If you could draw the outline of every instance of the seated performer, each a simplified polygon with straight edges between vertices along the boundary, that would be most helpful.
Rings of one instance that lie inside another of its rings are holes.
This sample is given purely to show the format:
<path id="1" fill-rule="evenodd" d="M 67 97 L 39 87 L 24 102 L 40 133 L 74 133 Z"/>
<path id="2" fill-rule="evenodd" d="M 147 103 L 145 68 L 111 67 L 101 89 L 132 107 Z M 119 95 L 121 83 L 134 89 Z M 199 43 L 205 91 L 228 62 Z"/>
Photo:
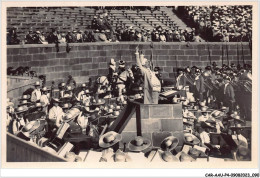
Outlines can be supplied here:
<path id="1" fill-rule="evenodd" d="M 144 77 L 144 104 L 158 104 L 159 93 L 161 90 L 161 86 L 160 82 L 156 76 L 155 76 L 154 72 L 150 70 L 150 67 L 149 62 L 145 57 L 144 59 L 144 55 L 141 54 L 139 57 L 139 53 L 138 48 L 137 46 L 135 56 L 136 54 L 136 61 Z"/>

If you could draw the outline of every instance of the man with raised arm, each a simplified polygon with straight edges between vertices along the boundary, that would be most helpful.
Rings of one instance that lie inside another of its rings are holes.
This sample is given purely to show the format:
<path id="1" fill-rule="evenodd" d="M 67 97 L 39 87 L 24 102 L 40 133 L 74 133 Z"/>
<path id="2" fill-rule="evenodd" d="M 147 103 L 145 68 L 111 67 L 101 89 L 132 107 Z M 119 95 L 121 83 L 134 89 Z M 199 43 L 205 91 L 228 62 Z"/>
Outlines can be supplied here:
<path id="1" fill-rule="evenodd" d="M 139 55 L 139 50 L 137 46 L 135 54 L 136 56 L 136 60 L 137 64 L 140 69 L 142 74 L 144 77 L 144 104 L 158 104 L 159 93 L 161 89 L 161 85 L 160 82 L 153 71 L 151 71 L 149 62 L 146 58 L 145 59 L 143 54 Z"/>

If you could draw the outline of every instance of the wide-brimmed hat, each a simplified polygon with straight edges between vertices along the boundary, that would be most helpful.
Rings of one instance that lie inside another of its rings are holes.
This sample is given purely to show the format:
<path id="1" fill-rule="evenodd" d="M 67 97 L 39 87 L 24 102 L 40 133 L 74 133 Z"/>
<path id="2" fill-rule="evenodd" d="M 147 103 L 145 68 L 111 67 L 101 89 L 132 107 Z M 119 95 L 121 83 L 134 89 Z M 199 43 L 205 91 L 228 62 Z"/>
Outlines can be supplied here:
<path id="1" fill-rule="evenodd" d="M 93 106 L 94 104 L 96 106 L 105 104 L 105 100 L 103 99 L 99 99 L 95 102 L 93 102 Z"/>
<path id="2" fill-rule="evenodd" d="M 107 148 L 112 146 L 119 142 L 120 140 L 121 142 L 122 137 L 121 135 L 113 131 L 109 131 L 111 132 L 108 132 L 101 136 L 99 140 L 99 146 L 103 148 Z"/>
<path id="3" fill-rule="evenodd" d="M 242 123 L 244 123 L 244 122 L 239 115 L 237 115 L 233 118 L 234 120 L 234 121 Z"/>
<path id="4" fill-rule="evenodd" d="M 200 142 L 199 138 L 198 138 L 194 135 L 190 133 L 185 133 L 184 136 L 184 141 L 186 144 L 190 144 L 195 145 L 199 144 Z"/>
<path id="5" fill-rule="evenodd" d="M 210 123 L 202 121 L 201 123 L 200 123 L 202 128 L 206 128 L 213 129 L 216 128 Z"/>
<path id="6" fill-rule="evenodd" d="M 28 111 L 28 107 L 23 106 L 19 106 L 19 107 L 15 109 L 15 113 L 18 113 L 16 114 L 21 113 Z"/>
<path id="7" fill-rule="evenodd" d="M 189 99 L 189 103 L 196 103 L 195 97 L 194 99 L 193 97 Z"/>
<path id="8" fill-rule="evenodd" d="M 114 155 L 112 157 L 115 163 L 116 162 L 127 162 L 131 161 L 131 160 L 130 156 L 126 153 L 125 153 L 119 149 L 118 149 Z"/>
<path id="9" fill-rule="evenodd" d="M 84 89 L 84 94 L 90 94 L 92 92 L 88 89 L 86 89 L 85 91 Z"/>
<path id="10" fill-rule="evenodd" d="M 151 145 L 151 141 L 148 139 L 140 136 L 136 136 L 134 140 L 132 140 L 128 143 L 128 147 L 130 151 L 142 151 L 146 149 Z"/>
<path id="11" fill-rule="evenodd" d="M 194 123 L 192 121 L 188 121 L 188 119 L 184 118 L 183 120 L 183 124 L 186 125 L 192 126 Z"/>
<path id="12" fill-rule="evenodd" d="M 181 152 L 181 153 L 179 158 L 181 162 L 191 162 L 196 160 L 191 157 L 191 156 L 184 152 Z"/>
<path id="13" fill-rule="evenodd" d="M 188 101 L 186 100 L 181 104 L 185 107 L 189 107 L 190 106 Z"/>
<path id="14" fill-rule="evenodd" d="M 168 151 L 160 152 L 159 150 L 159 155 L 162 160 L 166 162 L 179 162 L 179 159 L 170 152 Z"/>
<path id="15" fill-rule="evenodd" d="M 72 104 L 71 106 L 71 103 L 64 103 L 62 107 L 63 109 L 67 109 L 71 108 Z"/>
<path id="16" fill-rule="evenodd" d="M 30 95 L 22 95 L 22 97 L 18 100 L 29 100 L 30 99 Z"/>
<path id="17" fill-rule="evenodd" d="M 60 103 L 60 100 L 57 98 L 52 98 L 53 103 Z"/>
<path id="18" fill-rule="evenodd" d="M 119 65 L 125 65 L 125 61 L 123 60 L 119 60 Z"/>
<path id="19" fill-rule="evenodd" d="M 38 128 L 40 127 L 40 122 L 38 121 L 31 121 L 25 125 L 21 130 L 21 133 L 28 138 L 30 137 L 30 134 Z"/>
<path id="20" fill-rule="evenodd" d="M 29 100 L 23 100 L 19 103 L 21 104 L 18 104 L 18 106 L 22 106 L 27 105 L 27 106 L 32 103 L 27 101 Z"/>
<path id="21" fill-rule="evenodd" d="M 38 102 L 36 103 L 35 103 L 34 107 L 36 108 L 43 107 L 44 103 L 42 102 Z"/>
<path id="22" fill-rule="evenodd" d="M 40 86 L 40 82 L 38 81 L 36 81 L 34 85 L 35 86 Z"/>
<path id="23" fill-rule="evenodd" d="M 200 154 L 200 151 L 195 148 L 191 148 L 189 151 L 189 154 L 193 157 L 197 158 Z"/>
<path id="24" fill-rule="evenodd" d="M 186 101 L 186 97 L 182 96 L 181 98 L 180 96 L 180 101 Z"/>
<path id="25" fill-rule="evenodd" d="M 179 104 L 180 102 L 180 98 L 175 98 L 175 96 L 172 100 L 172 103 L 175 104 Z"/>
<path id="26" fill-rule="evenodd" d="M 170 137 L 167 137 L 161 142 L 161 146 L 160 146 L 163 151 L 170 151 L 174 149 L 175 149 L 179 142 L 178 138 L 177 138 L 173 136 L 168 136 Z"/>
<path id="27" fill-rule="evenodd" d="M 67 86 L 66 92 L 67 91 L 71 91 L 72 89 L 72 87 L 71 86 Z"/>
<path id="28" fill-rule="evenodd" d="M 43 87 L 42 90 L 44 92 L 50 91 L 51 90 L 46 87 Z"/>

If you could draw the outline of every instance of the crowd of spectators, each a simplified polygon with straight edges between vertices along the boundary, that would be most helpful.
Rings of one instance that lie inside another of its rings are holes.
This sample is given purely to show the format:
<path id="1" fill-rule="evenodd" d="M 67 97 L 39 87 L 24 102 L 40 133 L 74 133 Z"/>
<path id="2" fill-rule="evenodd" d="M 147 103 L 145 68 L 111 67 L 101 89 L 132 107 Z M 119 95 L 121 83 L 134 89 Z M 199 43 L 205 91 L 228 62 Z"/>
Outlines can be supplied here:
<path id="1" fill-rule="evenodd" d="M 206 41 L 223 42 L 248 42 L 252 40 L 252 6 L 180 6 L 177 10 L 178 15 L 190 26 L 196 28 L 199 32 L 201 37 L 203 37 Z"/>
<path id="2" fill-rule="evenodd" d="M 68 31 L 65 33 L 61 33 L 58 28 L 52 28 L 51 32 L 35 31 L 30 30 L 26 36 L 24 42 L 26 44 L 37 44 L 60 43 L 71 43 L 94 42 L 113 42 L 126 41 L 149 42 L 201 42 L 205 41 L 216 42 L 250 42 L 252 37 L 252 6 L 179 6 L 176 12 L 193 30 L 181 29 L 175 22 L 173 26 L 165 28 L 158 26 L 153 29 L 144 28 L 132 26 L 128 26 L 117 24 L 115 28 L 113 28 L 113 24 L 108 12 L 111 10 L 119 8 L 119 10 L 131 10 L 131 6 L 127 7 L 120 7 L 96 7 L 98 10 L 103 9 L 103 12 L 93 17 L 91 24 L 91 29 L 80 29 Z M 16 32 L 17 27 L 12 27 L 7 33 L 7 43 L 8 45 L 21 43 L 22 40 L 18 39 Z M 156 6 L 149 9 L 140 7 L 134 7 L 134 10 L 155 10 L 159 7 Z"/>

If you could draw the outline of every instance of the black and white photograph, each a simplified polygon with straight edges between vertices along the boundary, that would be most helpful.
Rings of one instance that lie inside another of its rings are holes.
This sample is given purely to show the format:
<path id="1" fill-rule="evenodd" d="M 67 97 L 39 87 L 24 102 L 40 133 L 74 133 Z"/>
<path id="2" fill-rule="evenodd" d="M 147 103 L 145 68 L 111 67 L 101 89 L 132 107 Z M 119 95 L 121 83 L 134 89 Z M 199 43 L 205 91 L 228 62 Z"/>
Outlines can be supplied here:
<path id="1" fill-rule="evenodd" d="M 25 163 L 14 167 L 23 168 L 27 166 L 38 167 L 37 165 L 67 162 L 74 167 L 87 165 L 96 168 L 100 165 L 112 167 L 120 162 L 138 168 L 147 168 L 155 163 L 160 168 L 189 164 L 191 167 L 208 166 L 238 168 L 240 164 L 246 168 L 258 165 L 258 87 L 258 59 L 256 55 L 258 39 L 253 36 L 258 32 L 256 27 L 257 3 L 206 3 L 194 4 L 170 2 L 166 4 L 162 3 L 126 3 L 122 4 L 112 3 L 96 4 L 58 3 L 48 5 L 30 2 L 25 4 L 17 3 L 6 4 L 2 9 L 2 48 L 4 52 L 1 65 L 2 105 L 2 161 L 11 168 L 14 163 Z"/>

